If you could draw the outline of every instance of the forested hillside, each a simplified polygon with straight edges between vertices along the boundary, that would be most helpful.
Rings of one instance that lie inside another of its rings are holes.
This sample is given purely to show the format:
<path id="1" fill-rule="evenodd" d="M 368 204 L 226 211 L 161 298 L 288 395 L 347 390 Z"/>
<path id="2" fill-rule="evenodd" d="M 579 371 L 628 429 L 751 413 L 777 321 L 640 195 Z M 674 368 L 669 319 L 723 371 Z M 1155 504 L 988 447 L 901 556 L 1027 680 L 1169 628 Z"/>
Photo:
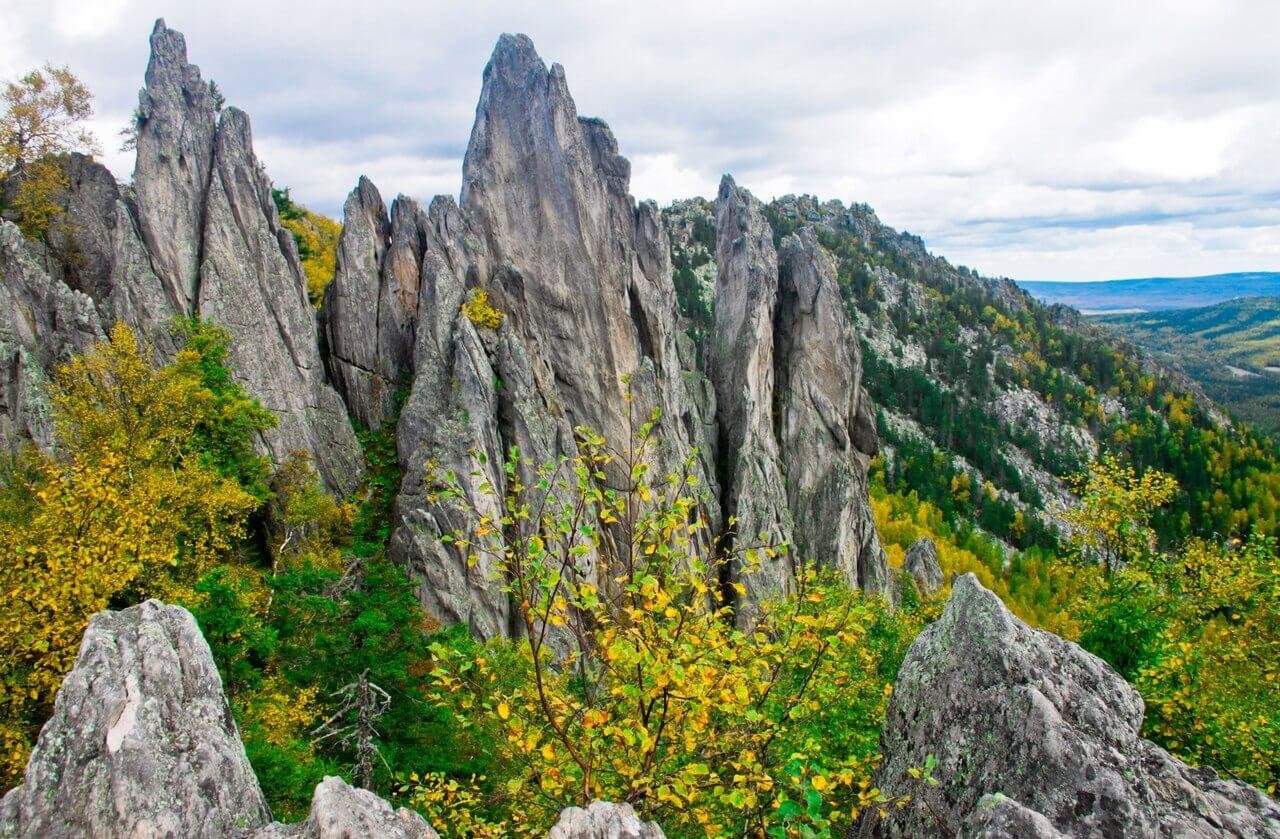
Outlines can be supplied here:
<path id="1" fill-rule="evenodd" d="M 1234 300 L 1207 307 L 1133 315 L 1114 315 L 1096 319 L 1124 338 L 1149 350 L 1168 363 L 1181 366 L 1216 400 L 1237 417 L 1273 434 L 1280 428 L 1280 297 L 1252 297 Z"/>

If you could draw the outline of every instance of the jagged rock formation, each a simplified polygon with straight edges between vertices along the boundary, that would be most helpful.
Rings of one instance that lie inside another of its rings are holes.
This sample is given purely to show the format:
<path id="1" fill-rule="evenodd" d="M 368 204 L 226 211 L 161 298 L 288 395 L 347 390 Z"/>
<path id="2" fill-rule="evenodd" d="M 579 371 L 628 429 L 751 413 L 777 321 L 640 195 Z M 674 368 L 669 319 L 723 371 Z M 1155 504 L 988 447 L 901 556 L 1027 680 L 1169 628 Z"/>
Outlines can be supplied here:
<path id="1" fill-rule="evenodd" d="M 438 197 L 399 251 L 393 210 L 391 242 L 379 275 L 379 335 L 384 332 L 386 300 L 398 301 L 390 323 L 413 323 L 412 386 L 400 416 L 396 440 L 407 471 L 397 506 L 398 525 L 391 551 L 421 583 L 422 601 L 443 620 L 467 622 L 480 637 L 511 634 L 511 611 L 501 584 L 485 561 L 469 564 L 463 551 L 438 539 L 474 516 L 430 499 L 423 484 L 433 466 L 454 471 L 462 480 L 469 505 L 478 513 L 492 512 L 493 500 L 480 491 L 482 483 L 504 492 L 503 458 L 512 445 L 520 448 L 528 474 L 536 466 L 576 452 L 575 426 L 587 426 L 622 446 L 656 408 L 660 411 L 653 468 L 658 475 L 677 470 L 696 447 L 703 454 L 694 464 L 702 486 L 715 487 L 705 432 L 711 410 L 707 389 L 692 367 L 692 352 L 679 348 L 668 242 L 654 205 L 636 205 L 627 193 L 629 168 L 604 122 L 579 117 L 559 65 L 548 70 L 526 36 L 502 36 L 486 69 L 476 121 L 465 160 L 461 207 Z M 460 309 L 468 289 L 485 288 L 504 319 L 498 328 L 474 324 Z M 330 317 L 330 335 L 369 331 L 366 325 L 347 325 L 337 311 Z M 714 491 L 702 512 L 715 529 L 721 517 Z M 627 417 L 625 392 L 634 394 L 634 423 Z M 586 557 L 582 571 L 593 576 L 595 557 Z M 368 400 L 347 391 L 349 405 Z"/>
<path id="2" fill-rule="evenodd" d="M 128 189 L 122 190 L 106 167 L 76 152 L 65 159 L 63 167 L 68 187 L 59 202 L 60 213 L 53 219 L 47 237 L 50 258 L 46 260 L 50 275 L 69 287 L 88 295 L 94 302 L 102 328 L 107 329 L 118 320 L 127 323 L 163 352 L 171 352 L 175 345 L 170 322 L 175 310 L 163 284 L 152 268 L 152 259 L 139 229 L 135 202 Z"/>
<path id="3" fill-rule="evenodd" d="M 903 568 L 912 578 L 920 593 L 927 596 L 936 593 L 943 585 L 943 573 L 940 563 L 936 546 L 932 539 L 921 536 L 907 551 L 904 559 Z"/>
<path id="4" fill-rule="evenodd" d="M 241 111 L 228 107 L 220 117 L 214 150 L 214 167 L 206 199 L 197 307 L 201 315 L 227 327 L 232 336 L 230 358 L 238 378 L 278 419 L 278 427 L 263 434 L 263 444 L 276 462 L 282 462 L 295 450 L 309 452 L 326 484 L 341 493 L 353 490 L 361 470 L 359 448 L 340 397 L 326 382 L 318 346 L 315 313 L 307 298 L 305 280 L 292 236 L 280 226 L 267 177 L 254 156 L 248 118 Z M 140 184 L 145 176 L 139 170 L 134 177 Z"/>
<path id="5" fill-rule="evenodd" d="M 344 204 L 344 224 L 338 247 L 336 277 L 326 291 L 323 317 L 332 377 L 353 418 L 370 429 L 396 419 L 396 394 L 411 382 L 421 272 L 430 234 L 428 216 L 414 200 L 400 195 L 393 203 L 390 216 L 376 187 L 363 176 Z"/>
<path id="6" fill-rule="evenodd" d="M 254 155 L 248 118 L 234 107 L 224 111 L 194 65 L 188 63 L 184 37 L 158 20 L 151 37 L 152 51 L 137 114 L 137 159 L 132 190 L 120 188 L 106 168 L 78 154 L 63 162 L 68 184 L 44 245 L 23 242 L 6 232 L 5 275 L 14 278 L 0 317 L 0 335 L 28 336 L 5 341 L 24 348 L 20 364 L 11 350 L 3 363 L 21 374 L 7 378 L 5 431 L 49 446 L 48 425 L 27 415 L 37 410 L 31 384 L 48 376 L 53 366 L 122 320 L 166 354 L 176 346 L 168 325 L 174 317 L 198 315 L 226 327 L 232 335 L 231 356 L 237 378 L 278 417 L 279 426 L 261 434 L 261 448 L 279 463 L 296 450 L 310 454 L 330 489 L 342 492 L 353 490 L 362 468 L 358 446 L 340 398 L 325 380 L 316 326 L 294 240 L 280 225 L 267 176 Z"/>
<path id="7" fill-rule="evenodd" d="M 795 546 L 799 559 L 837 568 L 850 584 L 867 591 L 890 592 L 889 566 L 877 535 L 868 496 L 867 466 L 878 447 L 874 417 L 869 399 L 861 387 L 861 356 L 858 340 L 844 308 L 837 283 L 834 260 L 818 242 L 811 227 L 783 240 L 780 256 L 780 294 L 775 322 L 777 385 L 775 416 L 786 477 L 787 494 L 795 524 Z"/>
<path id="8" fill-rule="evenodd" d="M 28 764 L 24 784 L 8 792 L 0 803 L 0 837 L 52 839 L 92 836 L 187 837 L 266 839 L 438 839 L 438 835 L 418 813 L 392 806 L 370 791 L 353 788 L 337 777 L 327 777 L 316 787 L 308 819 L 294 826 L 271 822 L 265 799 L 247 758 L 210 650 L 189 611 L 152 600 L 126 610 L 96 614 L 86 631 L 75 666 L 57 694 L 53 715 L 43 729 Z M 595 802 L 586 810 L 567 808 L 548 839 L 663 839 L 662 831 L 653 823 L 641 823 L 629 805 Z"/>
<path id="9" fill-rule="evenodd" d="M 1016 837 L 1042 835 L 1164 837 L 1280 837 L 1280 805 L 1249 785 L 1220 779 L 1211 769 L 1188 767 L 1139 735 L 1144 706 L 1137 692 L 1103 662 L 1070 642 L 1026 626 L 970 574 L 957 579 L 943 615 L 914 642 L 899 673 L 881 740 L 884 760 L 874 782 L 888 796 L 926 796 L 929 804 L 890 809 L 885 819 L 870 809 L 856 830 L 859 837 L 905 837 L 955 834 Z M 929 754 L 936 755 L 938 787 L 921 791 L 907 770 L 923 765 Z"/>
<path id="10" fill-rule="evenodd" d="M 158 20 L 151 35 L 151 56 L 145 73 L 145 87 L 139 92 L 137 150 L 134 183 L 138 199 L 138 221 L 156 271 L 167 290 L 172 311 L 188 313 L 196 308 L 207 193 L 212 175 L 218 106 L 198 67 L 188 62 L 185 37 Z"/>
<path id="11" fill-rule="evenodd" d="M 120 612 L 98 614 L 89 624 L 75 665 L 56 696 L 53 715 L 43 729 L 28 763 L 25 784 L 7 793 L 0 807 L 0 835 L 17 837 L 158 836 L 221 837 L 269 822 L 267 807 L 243 748 L 210 651 L 191 614 L 182 609 L 150 601 Z"/>
<path id="12" fill-rule="evenodd" d="M 727 515 L 738 520 L 733 529 L 737 541 L 754 545 L 763 533 L 767 542 L 793 542 L 793 522 L 778 442 L 774 428 L 775 375 L 774 316 L 778 301 L 778 265 L 770 228 L 755 197 L 726 176 L 722 179 L 716 203 L 716 264 L 718 268 L 714 314 L 715 320 L 707 356 L 708 375 L 715 386 L 719 435 L 718 449 L 725 454 L 720 476 Z M 763 558 L 758 572 L 747 577 L 748 599 L 754 601 L 791 590 L 795 574 L 794 559 L 789 553 L 773 558 Z"/>
<path id="13" fill-rule="evenodd" d="M 725 176 L 716 202 L 717 268 L 715 318 L 707 364 L 717 392 L 720 450 L 726 454 L 722 476 L 728 514 L 737 516 L 739 537 L 754 541 L 761 532 L 792 545 L 789 557 L 764 561 L 762 571 L 747 581 L 751 600 L 788 591 L 798 563 L 809 562 L 837 568 L 850 584 L 867 590 L 889 592 L 891 583 L 887 561 L 877 537 L 867 495 L 866 468 L 877 449 L 874 416 L 861 385 L 860 349 L 839 294 L 833 262 L 809 228 L 784 239 L 780 256 L 774 249 L 771 229 L 756 199 Z"/>
<path id="14" fill-rule="evenodd" d="M 574 807 L 566 808 L 561 814 L 558 822 L 548 834 L 547 839 L 665 839 L 664 833 L 655 822 L 642 822 L 630 805 L 595 801 L 585 809 Z"/>

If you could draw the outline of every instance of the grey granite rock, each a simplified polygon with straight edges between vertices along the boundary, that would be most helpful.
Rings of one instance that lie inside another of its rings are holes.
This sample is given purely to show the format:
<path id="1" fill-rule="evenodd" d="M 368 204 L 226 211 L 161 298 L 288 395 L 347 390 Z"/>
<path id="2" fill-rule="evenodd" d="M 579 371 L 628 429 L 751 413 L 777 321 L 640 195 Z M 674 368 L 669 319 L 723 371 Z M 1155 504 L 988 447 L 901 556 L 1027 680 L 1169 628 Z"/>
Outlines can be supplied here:
<path id="1" fill-rule="evenodd" d="M 1083 837 L 1280 837 L 1280 805 L 1256 789 L 1236 781 L 1221 780 L 1210 768 L 1190 768 L 1139 735 L 1144 706 L 1137 692 L 1106 664 L 1074 644 L 1023 624 L 970 574 L 957 578 L 943 615 L 913 642 L 899 674 L 880 741 L 884 758 L 874 782 L 888 797 L 921 792 L 907 771 L 935 755 L 938 786 L 928 791 L 931 805 L 890 808 L 887 820 L 868 810 L 856 833 L 863 837 L 950 835 L 966 828 L 977 835 L 1000 824 L 1032 826 L 1010 829 L 1018 836 L 1044 834 L 1045 821 L 1062 834 Z M 984 815 L 997 792 L 1016 802 Z"/>
<path id="2" fill-rule="evenodd" d="M 230 357 L 236 378 L 278 418 L 278 427 L 262 433 L 262 445 L 276 463 L 284 462 L 293 451 L 308 452 L 329 489 L 345 494 L 354 488 L 362 471 L 360 450 L 341 399 L 326 380 L 319 352 L 315 314 L 306 294 L 306 284 L 292 236 L 280 226 L 268 178 L 254 155 L 248 117 L 236 108 L 227 108 L 218 123 L 213 171 L 205 210 L 197 307 L 201 316 L 227 328 L 232 337 Z"/>
<path id="3" fill-rule="evenodd" d="M 42 246 L 29 242 L 14 224 L 0 219 L 0 442 L 10 451 L 27 440 L 47 449 L 54 444 L 48 385 L 56 365 L 103 338 L 103 328 L 92 298 L 50 277 L 45 268 L 47 256 Z"/>
<path id="4" fill-rule="evenodd" d="M 105 166 L 77 152 L 66 157 L 63 168 L 69 186 L 59 201 L 60 211 L 51 221 L 46 238 L 50 253 L 48 265 L 52 277 L 93 299 L 104 331 L 117 322 L 123 322 L 167 357 L 178 345 L 171 323 L 175 315 L 187 313 L 176 307 L 152 267 L 152 257 L 142 239 L 134 203 Z"/>
<path id="5" fill-rule="evenodd" d="M 737 519 L 732 531 L 737 550 L 762 543 L 793 543 L 793 521 L 774 423 L 775 381 L 775 313 L 778 295 L 778 265 L 770 228 L 757 199 L 727 176 L 722 179 L 715 207 L 717 235 L 715 321 L 707 354 L 708 373 L 715 390 L 719 436 L 718 449 L 725 456 L 720 473 L 726 515 Z M 743 577 L 739 568 L 736 572 L 746 587 L 746 607 L 739 614 L 748 619 L 759 600 L 791 592 L 796 574 L 791 554 L 760 558 L 759 567 Z"/>
<path id="6" fill-rule="evenodd" d="M 936 546 L 930 537 L 920 537 L 906 552 L 903 568 L 912 578 L 921 594 L 928 596 L 933 594 L 941 588 L 943 583 L 943 572 L 940 564 Z"/>
<path id="7" fill-rule="evenodd" d="M 390 804 L 370 791 L 352 787 L 338 777 L 326 777 L 315 789 L 308 818 L 302 823 L 291 825 L 273 823 L 249 834 L 250 839 L 372 839 L 438 839 L 439 835 L 420 815 L 405 808 L 393 809 Z"/>
<path id="8" fill-rule="evenodd" d="M 326 362 L 335 388 L 343 397 L 351 416 L 368 428 L 379 428 L 391 415 L 391 396 L 379 372 L 378 353 L 378 305 L 382 268 L 390 237 L 390 223 L 383 199 L 371 181 L 362 176 L 344 204 L 342 229 L 337 249 L 335 278 L 326 289 L 321 317 L 327 348 Z"/>
<path id="9" fill-rule="evenodd" d="M 167 28 L 163 19 L 159 19 L 151 35 L 151 54 L 139 100 L 134 183 L 138 199 L 139 225 L 155 269 L 176 312 L 193 314 L 196 304 L 207 191 L 213 169 L 217 106 L 208 84 L 201 77 L 199 68 L 188 62 L 185 39 L 181 33 Z"/>
<path id="10" fill-rule="evenodd" d="M 777 386 L 775 412 L 781 457 L 785 466 L 787 494 L 795 524 L 795 548 L 798 559 L 837 569 L 848 583 L 864 590 L 892 594 L 888 561 L 878 539 L 868 493 L 867 469 L 874 446 L 868 447 L 865 430 L 859 430 L 859 416 L 867 397 L 861 386 L 861 352 L 851 318 L 846 314 L 837 282 L 835 260 L 818 242 L 812 228 L 806 227 L 781 242 L 779 298 L 775 321 Z"/>
<path id="11" fill-rule="evenodd" d="M 630 805 L 597 801 L 592 803 L 586 808 L 570 807 L 562 811 L 559 820 L 547 835 L 547 839 L 665 839 L 663 831 L 655 822 L 642 822 Z"/>
<path id="12" fill-rule="evenodd" d="M 512 446 L 522 451 L 527 479 L 540 464 L 577 453 L 573 428 L 586 425 L 622 446 L 655 408 L 660 411 L 651 468 L 658 475 L 679 469 L 697 447 L 694 468 L 703 487 L 714 487 L 701 405 L 690 404 L 699 387 L 679 354 L 668 242 L 655 205 L 635 203 L 627 193 L 629 167 L 604 122 L 578 117 L 560 66 L 546 67 L 525 36 L 502 36 L 489 63 L 465 161 L 461 208 L 445 198 L 434 201 L 422 222 L 397 224 L 393 210 L 391 251 L 384 260 L 379 324 L 413 324 L 379 332 L 397 346 L 413 335 L 413 383 L 400 417 L 396 441 L 405 471 L 391 553 L 420 580 L 422 601 L 445 621 L 466 621 L 482 638 L 514 631 L 503 583 L 484 562 L 473 564 L 438 536 L 472 517 L 432 502 L 422 487 L 432 464 L 461 476 L 472 504 L 484 512 L 492 502 L 479 491 L 484 482 L 503 492 L 502 460 Z M 504 319 L 496 329 L 473 324 L 460 310 L 465 293 L 483 287 Z M 702 512 L 710 522 L 719 523 L 718 499 L 712 491 Z M 580 572 L 594 577 L 598 557 L 582 557 Z M 627 418 L 624 377 L 634 395 L 634 421 Z M 405 304 L 416 290 L 416 310 Z"/>
<path id="13" fill-rule="evenodd" d="M 191 614 L 182 609 L 150 601 L 122 611 L 101 613 L 90 621 L 75 666 L 57 694 L 53 714 L 42 730 L 29 761 L 24 784 L 7 793 L 0 808 L 0 835 L 8 837 L 160 836 L 222 837 L 267 823 L 267 807 L 244 750 L 209 649 Z"/>

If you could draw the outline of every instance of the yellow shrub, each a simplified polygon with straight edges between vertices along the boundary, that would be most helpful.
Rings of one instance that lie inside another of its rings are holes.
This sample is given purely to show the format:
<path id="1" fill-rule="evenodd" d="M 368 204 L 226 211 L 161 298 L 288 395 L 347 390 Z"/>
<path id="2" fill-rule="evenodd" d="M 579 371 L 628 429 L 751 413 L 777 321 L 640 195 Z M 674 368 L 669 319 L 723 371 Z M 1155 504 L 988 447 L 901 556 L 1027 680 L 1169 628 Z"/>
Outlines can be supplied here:
<path id="1" fill-rule="evenodd" d="M 471 291 L 462 306 L 462 312 L 477 328 L 496 329 L 501 325 L 503 318 L 503 313 L 490 304 L 487 291 L 481 288 L 476 288 Z"/>

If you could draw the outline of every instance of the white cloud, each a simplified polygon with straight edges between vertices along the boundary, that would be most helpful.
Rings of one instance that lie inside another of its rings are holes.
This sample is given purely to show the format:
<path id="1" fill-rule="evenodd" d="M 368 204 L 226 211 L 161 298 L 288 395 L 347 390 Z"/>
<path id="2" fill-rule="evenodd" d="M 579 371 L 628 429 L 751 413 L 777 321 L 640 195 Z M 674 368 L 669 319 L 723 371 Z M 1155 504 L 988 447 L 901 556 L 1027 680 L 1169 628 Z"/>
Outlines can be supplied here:
<path id="1" fill-rule="evenodd" d="M 583 0 L 550 4 L 524 0 L 463 5 L 319 0 L 308 5 L 232 0 L 211 4 L 171 0 L 162 9 L 170 25 L 186 32 L 192 60 L 253 118 L 257 145 L 273 177 L 305 202 L 335 214 L 359 173 L 369 174 L 386 194 L 456 193 L 482 68 L 500 31 L 527 31 L 546 60 L 562 62 L 581 112 L 607 118 L 633 165 L 633 192 L 662 201 L 696 192 L 711 195 L 725 170 L 763 197 L 796 190 L 871 203 L 886 222 L 922 235 L 935 251 L 988 272 L 1022 277 L 1071 279 L 1280 268 L 1280 170 L 1274 163 L 1280 140 L 1280 65 L 1274 51 L 1280 5 L 1269 0 L 1028 3 L 1011 0 L 860 2 L 681 2 L 659 0 L 608 8 Z M 99 95 L 98 127 L 108 151 L 137 97 L 154 8 L 123 0 L 12 0 L 0 10 L 0 77 L 48 60 L 71 63 Z M 124 178 L 133 167 L 127 156 L 108 152 L 107 163 Z"/>

